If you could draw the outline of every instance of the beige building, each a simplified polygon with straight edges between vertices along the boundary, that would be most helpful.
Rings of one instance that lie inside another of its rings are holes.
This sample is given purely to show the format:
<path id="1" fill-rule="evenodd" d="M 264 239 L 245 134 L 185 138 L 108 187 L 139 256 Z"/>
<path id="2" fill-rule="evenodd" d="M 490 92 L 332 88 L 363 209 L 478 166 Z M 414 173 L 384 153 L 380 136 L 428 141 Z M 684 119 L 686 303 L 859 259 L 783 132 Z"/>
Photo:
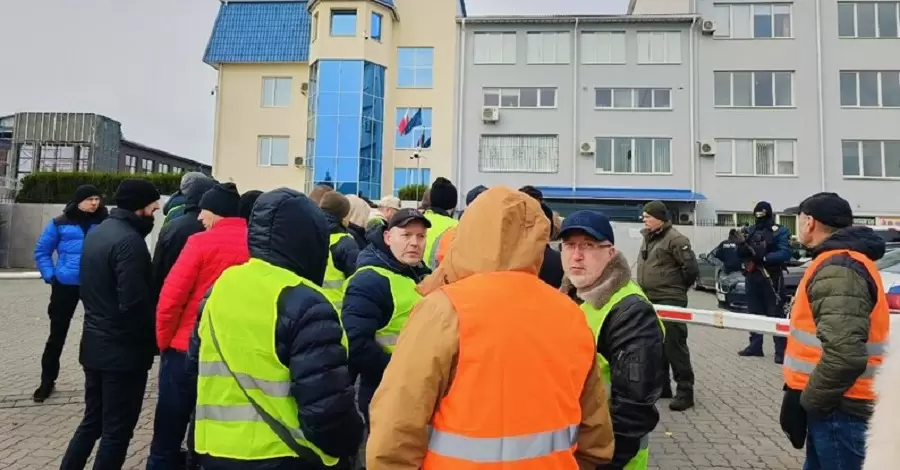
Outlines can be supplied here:
<path id="1" fill-rule="evenodd" d="M 452 176 L 456 101 L 457 17 L 466 15 L 463 0 L 395 0 L 235 1 L 222 2 L 203 61 L 218 69 L 213 167 L 215 178 L 236 183 L 241 191 L 285 186 L 305 190 L 315 183 L 328 182 L 345 194 L 361 193 L 375 199 L 411 183 L 428 183 L 437 176 Z"/>

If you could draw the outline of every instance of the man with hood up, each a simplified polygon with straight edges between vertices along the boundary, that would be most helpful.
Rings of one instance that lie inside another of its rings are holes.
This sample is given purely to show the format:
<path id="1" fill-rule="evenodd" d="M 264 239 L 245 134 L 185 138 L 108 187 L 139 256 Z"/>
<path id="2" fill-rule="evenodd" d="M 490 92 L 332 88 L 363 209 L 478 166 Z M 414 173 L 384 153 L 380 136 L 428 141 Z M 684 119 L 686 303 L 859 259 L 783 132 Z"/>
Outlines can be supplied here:
<path id="1" fill-rule="evenodd" d="M 35 402 L 40 403 L 47 399 L 53 392 L 60 367 L 60 359 L 73 315 L 80 299 L 79 281 L 81 253 L 84 241 L 87 233 L 108 217 L 108 209 L 103 206 L 99 190 L 94 185 L 82 185 L 76 189 L 74 199 L 67 204 L 61 215 L 51 220 L 38 239 L 34 252 L 35 261 L 44 282 L 51 286 L 51 293 L 48 308 L 48 316 L 50 320 L 50 331 L 41 360 L 41 383 L 32 396 Z M 54 264 L 53 253 L 57 252 L 57 259 Z"/>
<path id="2" fill-rule="evenodd" d="M 535 199 L 508 187 L 493 187 L 478 197 L 461 221 L 453 244 L 438 269 L 416 288 L 422 296 L 401 333 L 382 380 L 370 407 L 370 435 L 367 447 L 367 470 L 400 470 L 474 468 L 588 468 L 609 463 L 613 455 L 613 438 L 606 395 L 597 369 L 594 339 L 584 314 L 571 300 L 536 277 L 550 232 L 550 224 Z"/>
<path id="3" fill-rule="evenodd" d="M 748 313 L 770 317 L 783 318 L 784 314 L 781 304 L 781 295 L 783 288 L 783 274 L 785 265 L 791 258 L 790 233 L 787 228 L 776 224 L 772 208 L 768 202 L 760 201 L 754 208 L 756 223 L 747 230 L 746 236 L 739 230 L 735 239 L 738 255 L 744 267 L 747 304 Z M 756 333 L 749 333 L 749 346 L 738 352 L 739 356 L 763 357 L 763 335 Z M 774 336 L 774 361 L 778 364 L 782 364 L 786 341 L 784 337 Z"/>
<path id="4" fill-rule="evenodd" d="M 249 262 L 225 270 L 201 304 L 197 326 L 191 340 L 187 363 L 188 375 L 198 377 L 194 445 L 203 469 L 316 470 L 348 468 L 362 441 L 363 424 L 354 402 L 354 390 L 348 370 L 347 342 L 337 312 L 322 290 L 329 250 L 328 224 L 318 206 L 303 194 L 285 187 L 262 194 L 256 201 L 248 228 Z"/>
<path id="5" fill-rule="evenodd" d="M 184 214 L 186 199 L 185 194 L 194 182 L 204 178 L 208 178 L 204 173 L 194 171 L 186 173 L 181 178 L 179 190 L 172 194 L 162 209 L 165 216 L 164 225 L 181 216 Z"/>
<path id="6" fill-rule="evenodd" d="M 438 263 L 437 256 L 441 243 L 441 239 L 448 230 L 458 224 L 458 220 L 453 218 L 453 212 L 457 205 L 458 199 L 458 190 L 447 178 L 438 177 L 433 183 L 428 193 L 429 206 L 424 212 L 425 217 L 430 221 L 431 227 L 427 233 L 425 263 L 430 269 L 435 269 Z"/>

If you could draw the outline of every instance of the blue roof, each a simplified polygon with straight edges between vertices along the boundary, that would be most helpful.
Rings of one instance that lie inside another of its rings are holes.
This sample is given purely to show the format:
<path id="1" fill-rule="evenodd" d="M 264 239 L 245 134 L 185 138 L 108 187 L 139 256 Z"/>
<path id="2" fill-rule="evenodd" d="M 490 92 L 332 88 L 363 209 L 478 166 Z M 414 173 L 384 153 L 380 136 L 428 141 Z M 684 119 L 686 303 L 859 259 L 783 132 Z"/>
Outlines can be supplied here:
<path id="1" fill-rule="evenodd" d="M 269 63 L 308 62 L 310 41 L 310 15 L 307 9 L 307 1 L 276 1 L 274 2 L 233 2 L 221 4 L 204 56 L 204 62 L 213 66 L 222 63 Z"/>
<path id="2" fill-rule="evenodd" d="M 546 199 L 581 199 L 604 200 L 634 200 L 639 201 L 643 200 L 682 201 L 699 201 L 706 200 L 706 197 L 702 194 L 682 189 L 632 188 L 614 188 L 580 187 L 575 188 L 559 186 L 538 186 Z"/>

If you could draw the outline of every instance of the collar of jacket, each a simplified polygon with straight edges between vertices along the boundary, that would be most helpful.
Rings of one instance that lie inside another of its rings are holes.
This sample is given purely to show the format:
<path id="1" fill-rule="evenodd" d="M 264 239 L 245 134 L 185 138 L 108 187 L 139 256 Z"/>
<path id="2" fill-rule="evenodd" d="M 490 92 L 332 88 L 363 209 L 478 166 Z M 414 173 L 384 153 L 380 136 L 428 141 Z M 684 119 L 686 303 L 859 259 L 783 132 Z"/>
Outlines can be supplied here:
<path id="1" fill-rule="evenodd" d="M 115 208 L 109 213 L 109 218 L 123 221 L 139 233 L 142 233 L 145 228 L 145 223 L 135 212 L 119 208 Z"/>
<path id="2" fill-rule="evenodd" d="M 430 211 L 438 215 L 441 215 L 447 217 L 452 217 L 449 211 L 446 211 L 442 209 L 432 207 L 427 210 Z"/>
<path id="3" fill-rule="evenodd" d="M 368 250 L 375 262 L 360 262 L 360 266 L 369 265 L 381 267 L 389 270 L 395 273 L 412 279 L 418 283 L 423 278 L 431 272 L 420 263 L 417 267 L 405 264 L 397 260 L 382 238 L 381 240 L 371 240 L 369 246 L 361 253 L 360 258 L 365 259 L 363 253 Z"/>
<path id="4" fill-rule="evenodd" d="M 221 228 L 236 227 L 247 227 L 247 223 L 246 220 L 240 217 L 226 217 L 221 219 L 210 228 L 209 231 L 214 230 Z"/>
<path id="5" fill-rule="evenodd" d="M 578 289 L 577 296 L 595 308 L 602 308 L 616 292 L 631 280 L 631 270 L 627 260 L 622 252 L 618 252 L 615 256 L 608 264 L 597 280 L 593 285 L 584 289 Z"/>

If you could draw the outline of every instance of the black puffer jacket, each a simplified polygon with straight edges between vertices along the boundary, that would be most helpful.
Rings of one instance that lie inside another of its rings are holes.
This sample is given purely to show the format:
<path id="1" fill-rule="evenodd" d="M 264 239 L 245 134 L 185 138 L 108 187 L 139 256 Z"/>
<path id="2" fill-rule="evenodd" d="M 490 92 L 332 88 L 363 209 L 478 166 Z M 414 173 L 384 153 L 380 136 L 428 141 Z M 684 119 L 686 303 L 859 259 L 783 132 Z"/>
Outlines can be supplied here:
<path id="1" fill-rule="evenodd" d="M 81 281 L 81 295 L 84 307 L 84 328 L 80 345 L 79 360 L 85 369 L 104 371 L 132 371 L 147 370 L 151 367 L 156 350 L 155 333 L 155 309 L 157 300 L 150 286 L 150 255 L 144 238 L 152 231 L 152 220 L 141 219 L 133 212 L 121 209 L 113 209 L 106 220 L 90 231 L 84 242 L 80 263 Z"/>
<path id="2" fill-rule="evenodd" d="M 362 440 L 363 423 L 354 403 L 354 390 L 348 370 L 347 350 L 340 344 L 343 333 L 336 310 L 322 294 L 302 285 L 286 288 L 276 300 L 278 320 L 273 331 L 276 352 L 282 364 L 289 368 L 292 380 L 291 393 L 297 404 L 302 434 L 326 453 L 340 457 L 355 455 Z M 323 283 L 328 251 L 328 232 L 324 216 L 314 203 L 301 193 L 284 187 L 261 195 L 254 206 L 249 226 L 248 241 L 251 258 L 267 262 L 272 270 L 288 270 L 318 285 Z M 201 462 L 208 468 L 245 470 L 302 469 L 325 469 L 320 463 L 284 458 L 255 461 L 247 461 L 201 456 Z M 187 371 L 192 378 L 197 376 L 200 341 L 195 328 L 188 353 Z M 266 283 L 266 278 L 247 278 L 248 288 L 252 289 L 252 283 Z M 205 302 L 199 308 L 202 314 Z"/>
<path id="3" fill-rule="evenodd" d="M 351 236 L 342 238 L 330 248 L 334 265 L 339 270 L 347 277 L 352 276 L 356 269 L 356 263 L 361 249 L 356 237 L 339 221 L 329 214 L 324 214 L 329 227 L 329 234 L 345 233 Z M 365 242 L 365 235 L 363 231 L 362 241 Z"/>

